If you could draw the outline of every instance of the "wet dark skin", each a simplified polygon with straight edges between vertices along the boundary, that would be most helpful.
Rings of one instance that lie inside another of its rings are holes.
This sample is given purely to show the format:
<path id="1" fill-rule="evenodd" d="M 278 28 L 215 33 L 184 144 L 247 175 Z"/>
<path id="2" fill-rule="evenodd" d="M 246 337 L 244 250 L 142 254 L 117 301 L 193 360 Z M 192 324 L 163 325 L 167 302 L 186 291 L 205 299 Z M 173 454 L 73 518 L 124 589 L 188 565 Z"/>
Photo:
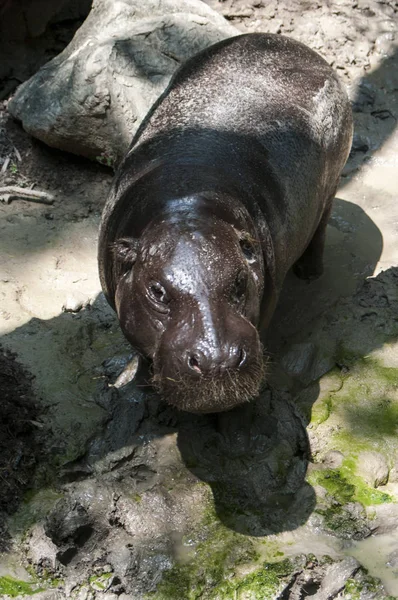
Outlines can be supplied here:
<path id="1" fill-rule="evenodd" d="M 303 45 L 283 37 L 264 34 L 251 34 L 220 42 L 186 63 L 146 117 L 117 173 L 103 216 L 99 245 L 100 277 L 105 294 L 117 313 L 122 330 L 133 346 L 153 363 L 153 383 L 170 404 L 192 412 L 217 412 L 227 410 L 257 396 L 264 378 L 265 366 L 260 338 L 266 344 L 266 332 L 287 270 L 294 265 L 297 275 L 310 279 L 322 274 L 322 257 L 326 226 L 338 180 L 350 148 L 352 132 L 351 114 L 347 96 L 327 63 Z"/>
<path id="2" fill-rule="evenodd" d="M 258 391 L 253 387 L 260 384 L 263 366 L 261 345 L 256 327 L 258 323 L 263 275 L 261 267 L 261 254 L 235 226 L 217 217 L 203 199 L 191 197 L 176 202 L 158 218 L 153 220 L 142 236 L 144 242 L 119 282 L 116 292 L 116 308 L 118 315 L 129 315 L 121 323 L 125 335 L 132 345 L 154 360 L 154 369 L 161 373 L 162 393 L 176 398 L 176 383 L 183 391 L 178 403 L 183 408 L 187 389 L 199 385 L 203 390 L 195 388 L 195 411 L 208 412 L 209 388 L 217 387 L 224 411 L 236 404 L 236 393 L 243 400 L 251 398 Z M 247 379 L 254 369 L 258 375 L 255 384 L 249 385 Z M 123 252 L 131 243 L 128 238 L 115 250 Z M 230 374 L 238 371 L 242 375 L 240 386 Z M 141 326 L 142 322 L 149 324 L 144 330 Z M 188 406 L 192 411 L 192 402 Z"/>

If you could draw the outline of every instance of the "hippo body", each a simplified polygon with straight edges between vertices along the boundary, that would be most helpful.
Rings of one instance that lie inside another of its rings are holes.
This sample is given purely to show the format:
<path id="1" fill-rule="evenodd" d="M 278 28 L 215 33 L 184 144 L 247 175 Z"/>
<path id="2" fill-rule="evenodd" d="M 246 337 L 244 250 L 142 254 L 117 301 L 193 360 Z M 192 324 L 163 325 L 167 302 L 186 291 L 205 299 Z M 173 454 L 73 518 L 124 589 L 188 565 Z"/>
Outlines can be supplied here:
<path id="1" fill-rule="evenodd" d="M 293 265 L 298 276 L 311 279 L 322 274 L 322 257 L 326 226 L 340 175 L 349 153 L 352 137 L 352 117 L 347 95 L 332 69 L 318 54 L 296 41 L 277 35 L 256 33 L 234 37 L 213 45 L 184 64 L 145 118 L 116 174 L 103 214 L 99 239 L 99 267 L 102 286 L 109 303 L 115 308 L 124 334 L 141 354 L 153 361 L 153 382 L 170 403 L 191 412 L 219 412 L 248 400 L 258 393 L 264 373 L 262 346 L 286 273 Z"/>

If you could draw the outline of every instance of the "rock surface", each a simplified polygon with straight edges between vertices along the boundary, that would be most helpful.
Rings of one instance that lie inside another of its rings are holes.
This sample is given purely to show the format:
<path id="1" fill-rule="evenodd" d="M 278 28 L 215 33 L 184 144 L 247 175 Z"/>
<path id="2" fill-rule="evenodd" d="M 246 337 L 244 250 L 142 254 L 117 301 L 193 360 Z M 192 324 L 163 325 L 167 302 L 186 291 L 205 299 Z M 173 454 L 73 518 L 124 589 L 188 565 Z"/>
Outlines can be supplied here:
<path id="1" fill-rule="evenodd" d="M 313 600 L 328 600 L 335 597 L 345 586 L 348 579 L 350 579 L 360 567 L 360 563 L 352 557 L 348 557 L 348 558 L 338 563 L 329 566 L 322 581 L 318 592 L 313 596 Z"/>
<path id="2" fill-rule="evenodd" d="M 91 12 L 66 49 L 20 87 L 8 107 L 10 112 L 21 121 L 25 130 L 50 146 L 92 158 L 111 166 L 124 154 L 138 126 L 150 107 L 165 88 L 177 67 L 188 58 L 212 43 L 237 34 L 237 30 L 214 11 L 198 0 L 124 0 L 116 3 L 109 0 L 94 0 Z"/>

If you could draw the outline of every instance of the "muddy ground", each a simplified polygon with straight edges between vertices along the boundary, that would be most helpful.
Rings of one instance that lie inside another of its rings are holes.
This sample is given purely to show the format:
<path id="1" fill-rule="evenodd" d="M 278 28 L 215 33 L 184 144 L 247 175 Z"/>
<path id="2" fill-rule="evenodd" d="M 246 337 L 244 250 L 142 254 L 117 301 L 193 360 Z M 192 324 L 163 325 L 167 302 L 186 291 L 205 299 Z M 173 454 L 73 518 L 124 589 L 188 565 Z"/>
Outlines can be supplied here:
<path id="1" fill-rule="evenodd" d="M 52 206 L 17 200 L 0 205 L 0 304 L 2 353 L 0 451 L 0 597 L 31 596 L 50 599 L 231 599 L 373 598 L 398 597 L 398 213 L 397 190 L 398 160 L 398 58 L 396 42 L 397 2 L 249 2 L 208 0 L 209 4 L 242 31 L 268 31 L 291 35 L 319 51 L 339 71 L 352 99 L 355 123 L 354 146 L 340 185 L 328 229 L 324 276 L 310 285 L 289 276 L 268 336 L 272 367 L 268 384 L 251 412 L 244 408 L 219 416 L 194 417 L 170 409 L 139 381 L 119 390 L 112 386 L 132 352 L 121 335 L 115 318 L 100 292 L 96 262 L 97 228 L 113 173 L 104 167 L 48 148 L 26 135 L 7 113 L 7 99 L 1 107 L 2 156 L 12 157 L 0 184 L 32 185 L 57 195 Z"/>
<path id="2" fill-rule="evenodd" d="M 16 361 L 14 355 L 4 352 L 0 347 L 0 391 L 1 399 L 0 416 L 0 479 L 2 490 L 0 497 L 0 552 L 4 552 L 7 548 L 9 539 L 5 522 L 5 515 L 12 513 L 15 507 L 20 503 L 24 491 L 32 480 L 37 463 L 40 459 L 40 452 L 39 435 L 36 442 L 35 428 L 41 425 L 38 423 L 39 408 L 32 389 L 32 379 Z"/>

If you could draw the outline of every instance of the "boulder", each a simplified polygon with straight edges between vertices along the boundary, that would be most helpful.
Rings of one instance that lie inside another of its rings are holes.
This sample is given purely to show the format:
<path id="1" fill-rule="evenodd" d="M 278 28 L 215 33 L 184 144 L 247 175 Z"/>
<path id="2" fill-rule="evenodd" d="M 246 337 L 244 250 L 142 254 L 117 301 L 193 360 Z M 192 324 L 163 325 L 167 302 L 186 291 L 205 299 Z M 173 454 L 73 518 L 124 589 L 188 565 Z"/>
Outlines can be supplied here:
<path id="1" fill-rule="evenodd" d="M 20 121 L 27 132 L 50 146 L 95 159 L 112 166 L 124 155 L 133 135 L 152 104 L 163 91 L 178 66 L 191 56 L 215 42 L 238 33 L 225 19 L 199 0 L 102 0 L 94 0 L 90 14 L 63 52 L 41 68 L 33 77 L 21 85 L 8 105 L 9 112 Z"/>

